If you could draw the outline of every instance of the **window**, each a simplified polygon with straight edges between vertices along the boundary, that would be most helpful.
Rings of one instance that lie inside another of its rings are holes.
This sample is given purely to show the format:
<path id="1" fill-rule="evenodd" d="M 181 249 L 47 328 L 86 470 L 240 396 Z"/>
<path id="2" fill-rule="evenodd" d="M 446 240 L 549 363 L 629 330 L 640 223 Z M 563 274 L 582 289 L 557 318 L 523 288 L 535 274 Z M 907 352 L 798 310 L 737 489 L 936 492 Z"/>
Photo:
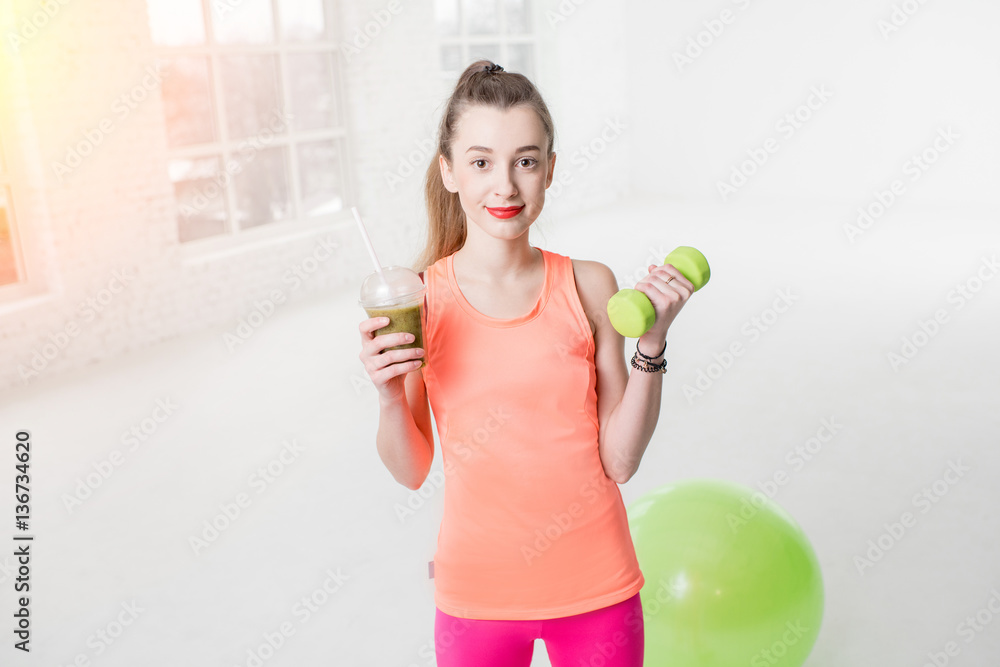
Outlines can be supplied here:
<path id="1" fill-rule="evenodd" d="M 2 141 L 0 141 L 0 287 L 18 283 L 24 281 L 24 263 L 20 251 L 20 244 L 17 235 L 11 191 L 11 183 L 6 161 L 4 155 Z"/>
<path id="2" fill-rule="evenodd" d="M 169 161 L 167 169 L 178 204 L 178 236 L 181 243 L 239 233 L 252 228 L 297 220 L 319 220 L 346 208 L 346 134 L 341 99 L 338 55 L 330 24 L 332 13 L 329 0 L 147 0 L 150 27 L 161 73 Z"/>
<path id="3" fill-rule="evenodd" d="M 532 0 L 435 0 L 435 17 L 440 46 L 441 73 L 448 79 L 455 79 L 473 61 L 484 58 L 502 65 L 506 71 L 520 72 L 534 81 L 535 75 L 535 23 L 532 11 Z"/>

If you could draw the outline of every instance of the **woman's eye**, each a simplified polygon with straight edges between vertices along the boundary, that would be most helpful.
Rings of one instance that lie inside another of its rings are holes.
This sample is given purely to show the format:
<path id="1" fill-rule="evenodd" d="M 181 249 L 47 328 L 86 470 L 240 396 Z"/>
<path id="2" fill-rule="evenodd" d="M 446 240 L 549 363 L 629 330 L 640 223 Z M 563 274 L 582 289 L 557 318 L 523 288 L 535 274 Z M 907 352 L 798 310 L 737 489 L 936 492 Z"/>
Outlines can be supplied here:
<path id="1" fill-rule="evenodd" d="M 536 161 L 532 158 L 522 158 L 521 162 L 523 167 L 530 167 L 534 165 Z"/>
<path id="2" fill-rule="evenodd" d="M 480 168 L 484 168 L 485 166 L 486 160 L 484 159 L 478 159 L 473 162 L 473 164 Z M 484 163 L 481 166 L 480 163 Z"/>

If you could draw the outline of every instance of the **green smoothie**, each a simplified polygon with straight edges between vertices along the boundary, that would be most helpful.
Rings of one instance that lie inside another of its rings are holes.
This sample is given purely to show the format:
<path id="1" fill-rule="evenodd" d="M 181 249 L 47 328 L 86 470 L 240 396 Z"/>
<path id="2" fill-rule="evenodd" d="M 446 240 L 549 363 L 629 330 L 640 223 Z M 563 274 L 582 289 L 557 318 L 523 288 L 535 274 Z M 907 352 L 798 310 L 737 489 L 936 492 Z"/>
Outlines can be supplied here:
<path id="1" fill-rule="evenodd" d="M 389 324 L 375 331 L 374 336 L 399 332 L 408 332 L 414 335 L 415 339 L 411 343 L 384 348 L 386 351 L 391 350 L 410 348 L 423 348 L 422 329 L 422 321 L 423 301 L 413 305 L 409 305 L 401 307 L 388 307 L 364 308 L 370 318 L 383 317 L 389 317 Z M 426 359 L 424 358 L 419 368 L 426 366 Z"/>

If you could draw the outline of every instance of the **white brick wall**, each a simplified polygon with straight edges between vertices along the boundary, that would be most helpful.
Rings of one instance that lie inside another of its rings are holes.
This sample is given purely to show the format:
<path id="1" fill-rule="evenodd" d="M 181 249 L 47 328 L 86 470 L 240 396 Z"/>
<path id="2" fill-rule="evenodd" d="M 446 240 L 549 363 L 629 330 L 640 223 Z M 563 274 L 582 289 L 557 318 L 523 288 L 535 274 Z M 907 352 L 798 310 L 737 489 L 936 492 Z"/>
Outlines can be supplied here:
<path id="1" fill-rule="evenodd" d="M 265 238 L 243 249 L 199 258 L 177 242 L 176 205 L 166 170 L 166 139 L 161 98 L 158 89 L 121 120 L 111 109 L 115 99 L 141 84 L 152 59 L 145 0 L 60 0 L 53 15 L 20 50 L 27 98 L 4 101 L 3 129 L 12 168 L 18 171 L 18 223 L 31 229 L 38 273 L 46 287 L 44 298 L 0 303 L 0 389 L 17 387 L 191 331 L 215 326 L 234 332 L 260 301 L 279 293 L 285 303 L 339 289 L 356 290 L 371 268 L 350 213 L 336 226 L 316 230 L 290 224 L 295 236 Z M 438 75 L 432 4 L 413 0 L 355 0 L 339 4 L 335 30 L 342 42 L 350 44 L 378 12 L 392 18 L 359 52 L 341 60 L 353 190 L 383 264 L 411 264 L 427 237 L 422 175 L 431 156 L 426 141 L 433 138 L 448 89 Z M 624 49 L 594 48 L 585 35 L 597 20 L 607 23 L 608 2 L 584 7 L 553 27 L 544 17 L 548 9 L 558 10 L 559 1 L 539 5 L 539 28 L 545 44 L 537 81 L 554 115 L 564 161 L 556 167 L 573 170 L 573 183 L 552 204 L 541 224 L 556 224 L 575 210 L 618 197 L 628 181 L 614 151 L 625 153 L 625 141 L 583 169 L 568 162 L 571 152 L 598 136 L 608 118 L 623 115 L 624 91 L 605 67 L 601 80 L 588 79 L 586 67 L 600 59 L 619 58 Z M 106 118 L 115 126 L 73 172 L 60 178 L 52 166 Z M 40 5 L 32 0 L 13 0 L 16 22 L 36 14 Z M 325 244 L 336 249 L 321 262 L 312 255 Z M 405 161 L 412 155 L 417 165 L 405 176 Z M 390 187 L 387 174 L 403 175 L 402 181 Z M 123 287 L 113 280 L 116 271 L 128 278 Z M 292 276 L 295 266 L 306 273 L 305 281 Z M 27 113 L 15 113 L 18 103 L 27 104 Z"/>

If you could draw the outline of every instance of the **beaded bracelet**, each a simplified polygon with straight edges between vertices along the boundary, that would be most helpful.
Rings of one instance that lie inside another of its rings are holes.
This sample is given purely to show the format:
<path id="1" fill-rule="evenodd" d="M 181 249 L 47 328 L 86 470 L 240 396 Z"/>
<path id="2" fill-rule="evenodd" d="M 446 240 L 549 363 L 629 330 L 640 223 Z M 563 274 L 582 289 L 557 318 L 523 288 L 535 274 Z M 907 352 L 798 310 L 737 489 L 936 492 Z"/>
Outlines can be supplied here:
<path id="1" fill-rule="evenodd" d="M 639 350 L 637 343 L 636 351 L 631 361 L 631 365 L 638 370 L 646 372 L 656 372 L 665 373 L 667 363 L 665 359 L 658 365 L 652 361 L 665 353 L 666 345 L 665 341 L 663 350 L 658 354 L 652 357 L 646 355 Z"/>

